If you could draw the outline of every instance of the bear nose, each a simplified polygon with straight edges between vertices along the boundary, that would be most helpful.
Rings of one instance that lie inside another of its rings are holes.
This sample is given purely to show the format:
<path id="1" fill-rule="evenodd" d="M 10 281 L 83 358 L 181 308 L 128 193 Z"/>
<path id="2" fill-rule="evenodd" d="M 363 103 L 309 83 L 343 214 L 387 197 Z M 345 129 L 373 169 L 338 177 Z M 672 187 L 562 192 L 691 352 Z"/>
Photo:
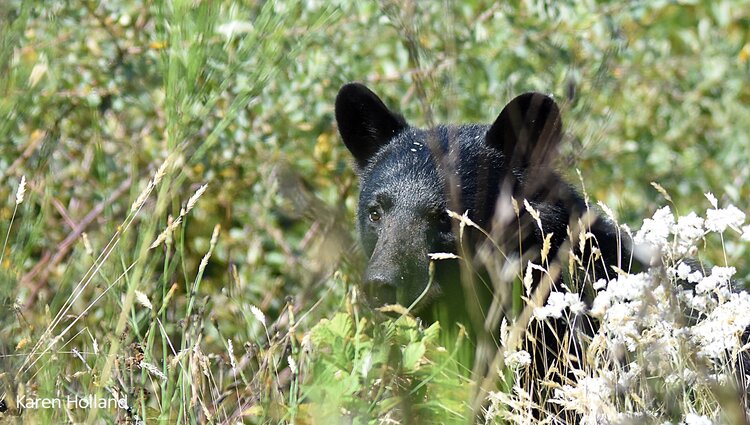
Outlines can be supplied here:
<path id="1" fill-rule="evenodd" d="M 367 273 L 364 280 L 364 291 L 367 299 L 378 306 L 388 304 L 392 304 L 396 303 L 396 275 L 381 272 L 382 273 L 371 274 Z"/>

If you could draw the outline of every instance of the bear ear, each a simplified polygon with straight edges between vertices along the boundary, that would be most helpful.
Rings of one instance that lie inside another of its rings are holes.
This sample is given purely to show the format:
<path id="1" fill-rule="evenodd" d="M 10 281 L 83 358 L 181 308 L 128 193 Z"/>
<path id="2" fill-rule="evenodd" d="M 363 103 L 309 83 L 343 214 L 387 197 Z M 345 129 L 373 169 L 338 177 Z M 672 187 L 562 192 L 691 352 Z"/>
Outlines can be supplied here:
<path id="1" fill-rule="evenodd" d="M 335 106 L 335 113 L 339 131 L 346 146 L 353 155 L 359 167 L 364 167 L 378 150 L 385 145 L 399 132 L 408 126 L 403 117 L 390 111 L 377 95 L 360 83 L 349 83 L 342 87 L 337 96 Z"/>
<path id="2" fill-rule="evenodd" d="M 486 143 L 502 152 L 510 168 L 527 168 L 546 164 L 552 157 L 562 137 L 562 124 L 559 107 L 551 97 L 540 93 L 531 92 L 520 95 L 507 104 L 489 130 L 486 136 Z"/>

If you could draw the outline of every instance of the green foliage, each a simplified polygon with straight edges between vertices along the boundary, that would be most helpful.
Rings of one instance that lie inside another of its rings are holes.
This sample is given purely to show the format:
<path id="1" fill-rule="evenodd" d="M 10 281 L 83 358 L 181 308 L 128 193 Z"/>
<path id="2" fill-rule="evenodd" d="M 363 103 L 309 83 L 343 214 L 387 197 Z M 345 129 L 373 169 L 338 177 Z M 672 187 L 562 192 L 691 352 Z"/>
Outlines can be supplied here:
<path id="1" fill-rule="evenodd" d="M 0 231 L 9 237 L 0 265 L 0 378 L 6 398 L 23 392 L 41 397 L 116 393 L 128 399 L 130 410 L 77 411 L 27 410 L 24 417 L 49 422 L 103 418 L 110 420 L 138 417 L 165 422 L 223 421 L 242 415 L 249 421 L 288 420 L 320 398 L 368 418 L 398 413 L 407 390 L 423 417 L 445 414 L 452 418 L 467 414 L 461 402 L 467 373 L 456 365 L 453 351 L 441 352 L 436 338 L 405 318 L 381 324 L 348 315 L 337 316 L 349 287 L 357 281 L 362 260 L 353 233 L 356 181 L 333 121 L 333 100 L 342 82 L 365 81 L 416 126 L 439 122 L 490 122 L 510 97 L 528 89 L 553 93 L 562 105 L 567 134 L 558 168 L 575 183 L 579 168 L 589 196 L 610 206 L 624 223 L 638 223 L 662 201 L 649 183 L 659 181 L 681 209 L 703 210 L 707 190 L 745 209 L 750 198 L 750 119 L 750 2 L 723 0 L 604 2 L 590 0 L 486 2 L 348 1 L 48 1 L 10 0 L 0 3 L 0 200 Z M 290 351 L 296 357 L 304 331 L 315 328 L 319 347 L 310 358 L 311 382 L 285 376 Z M 746 245 L 708 241 L 707 262 L 736 265 L 741 280 L 750 274 Z M 390 381 L 375 387 L 375 370 L 394 368 Z M 25 200 L 17 205 L 15 198 L 22 176 L 28 179 Z M 206 182 L 209 187 L 184 215 L 190 198 Z M 261 323 L 249 308 L 256 305 L 269 319 Z M 275 381 L 301 390 L 279 394 Z M 360 372 L 369 352 L 373 366 L 365 376 Z M 141 365 L 143 361 L 165 375 L 165 381 Z M 443 324 L 441 339 L 454 330 Z M 325 418 L 341 412 L 315 412 Z M 237 344 L 232 357 L 227 340 Z M 144 194 L 140 208 L 130 208 Z"/>
<path id="2" fill-rule="evenodd" d="M 455 358 L 456 351 L 438 345 L 440 326 L 436 323 L 425 329 L 409 316 L 403 316 L 377 324 L 366 318 L 357 321 L 350 315 L 338 312 L 331 320 L 323 319 L 310 330 L 310 345 L 309 364 L 305 369 L 310 378 L 301 386 L 305 401 L 310 404 L 307 410 L 314 419 L 312 423 L 331 423 L 346 420 L 355 423 L 370 423 L 384 417 L 400 422 L 411 420 L 420 423 L 466 423 L 472 417 L 467 404 L 472 386 Z M 462 343 L 455 340 L 456 349 Z"/>

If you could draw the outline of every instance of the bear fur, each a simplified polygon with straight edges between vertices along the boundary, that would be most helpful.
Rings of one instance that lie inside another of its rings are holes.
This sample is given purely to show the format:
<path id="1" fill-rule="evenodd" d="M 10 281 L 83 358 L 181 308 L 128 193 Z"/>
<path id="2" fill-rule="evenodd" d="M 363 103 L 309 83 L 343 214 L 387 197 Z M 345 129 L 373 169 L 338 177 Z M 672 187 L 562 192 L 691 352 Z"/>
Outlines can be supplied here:
<path id="1" fill-rule="evenodd" d="M 551 234 L 548 258 L 554 259 L 568 236 L 568 226 L 575 223 L 589 211 L 583 198 L 553 170 L 554 155 L 562 138 L 562 123 L 558 106 L 551 97 L 538 93 L 525 93 L 510 101 L 502 110 L 493 124 L 440 125 L 427 129 L 411 127 L 402 116 L 389 110 L 379 97 L 362 84 L 350 83 L 341 88 L 336 100 L 335 111 L 339 131 L 346 146 L 354 157 L 360 182 L 357 222 L 358 233 L 368 262 L 363 279 L 364 291 L 374 305 L 399 303 L 407 308 L 422 296 L 414 311 L 421 312 L 434 303 L 448 303 L 464 310 L 466 296 L 455 261 L 436 261 L 430 287 L 430 253 L 466 253 L 460 249 L 455 220 L 450 219 L 447 209 L 460 214 L 466 212 L 470 220 L 489 232 L 505 256 L 511 255 L 537 262 L 545 236 Z M 627 250 L 620 240 L 616 227 L 605 220 L 597 218 L 590 223 L 590 229 L 601 253 L 601 259 L 592 270 L 592 274 L 612 275 L 611 265 L 622 267 L 622 259 L 627 257 Z M 466 237 L 470 252 L 485 238 L 474 234 Z M 539 215 L 541 227 L 523 206 L 525 199 Z M 512 212 L 510 198 L 514 199 L 520 210 L 518 216 Z"/>

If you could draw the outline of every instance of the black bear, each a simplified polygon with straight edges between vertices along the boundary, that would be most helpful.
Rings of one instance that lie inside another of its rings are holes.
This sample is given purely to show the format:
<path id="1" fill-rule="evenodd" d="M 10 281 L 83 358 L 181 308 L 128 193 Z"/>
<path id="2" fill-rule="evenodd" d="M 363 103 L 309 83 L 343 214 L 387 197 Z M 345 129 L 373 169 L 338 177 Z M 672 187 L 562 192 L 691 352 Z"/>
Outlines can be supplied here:
<path id="1" fill-rule="evenodd" d="M 504 255 L 538 261 L 545 237 L 549 238 L 546 258 L 554 258 L 568 236 L 568 225 L 573 224 L 588 211 L 583 198 L 553 170 L 552 163 L 556 149 L 562 137 L 562 125 L 559 108 L 551 97 L 538 93 L 524 93 L 509 102 L 492 125 L 439 125 L 429 129 L 410 127 L 402 116 L 389 110 L 376 94 L 360 83 L 343 85 L 336 99 L 335 113 L 339 131 L 346 146 L 355 158 L 360 184 L 357 225 L 364 251 L 369 259 L 363 280 L 365 292 L 375 305 L 398 303 L 407 307 L 419 300 L 414 310 L 424 315 L 429 305 L 443 304 L 460 311 L 466 309 L 465 296 L 456 262 L 437 261 L 431 278 L 429 253 L 457 253 L 459 249 L 456 229 L 446 210 L 469 214 L 468 218 L 491 233 L 495 246 L 500 246 Z M 621 266 L 620 259 L 627 255 L 614 226 L 604 219 L 593 219 L 589 230 L 597 244 L 600 257 L 591 273 L 612 273 L 611 265 Z M 510 198 L 520 205 L 518 215 L 512 212 Z M 539 220 L 523 207 L 525 199 Z"/>
<path id="2" fill-rule="evenodd" d="M 488 306 L 497 305 L 498 296 L 511 291 L 511 287 L 488 279 L 491 264 L 474 261 L 477 250 L 488 245 L 494 248 L 494 258 L 512 259 L 518 264 L 553 262 L 567 241 L 578 259 L 586 259 L 584 276 L 594 279 L 612 277 L 614 265 L 626 270 L 621 260 L 629 258 L 629 241 L 623 242 L 615 226 L 607 220 L 589 214 L 585 200 L 553 170 L 554 153 L 562 138 L 562 125 L 559 108 L 551 97 L 538 93 L 525 93 L 511 100 L 502 110 L 492 125 L 439 125 L 429 129 L 411 128 L 402 116 L 389 110 L 379 97 L 362 84 L 350 83 L 340 88 L 335 105 L 335 116 L 342 139 L 355 160 L 360 183 L 357 226 L 364 252 L 369 260 L 362 280 L 365 297 L 372 306 L 399 303 L 427 321 L 439 320 L 444 329 L 450 329 L 455 321 L 464 324 L 477 346 L 476 357 L 463 359 L 474 364 L 474 379 L 494 373 L 490 360 L 494 355 L 499 325 L 498 310 L 508 311 L 507 301 L 494 310 L 494 320 L 488 320 Z M 536 377 L 547 376 L 547 371 L 563 351 L 580 355 L 577 338 L 570 335 L 566 322 L 551 321 L 526 336 L 526 344 L 532 343 Z M 474 224 L 468 232 L 448 215 L 448 210 L 466 215 Z M 458 253 L 465 261 L 431 261 L 431 254 Z M 538 402 L 545 398 L 536 378 L 527 383 Z M 577 329 L 592 335 L 593 326 L 588 319 L 577 322 Z M 571 371 L 558 369 L 558 380 L 572 378 Z M 541 271 L 533 274 L 533 288 L 541 281 Z M 580 234 L 590 235 L 582 240 L 568 240 Z M 568 289 L 583 290 L 568 281 Z M 552 284 L 562 283 L 563 279 L 558 275 Z M 583 233 L 571 229 L 577 227 L 585 229 Z"/>

